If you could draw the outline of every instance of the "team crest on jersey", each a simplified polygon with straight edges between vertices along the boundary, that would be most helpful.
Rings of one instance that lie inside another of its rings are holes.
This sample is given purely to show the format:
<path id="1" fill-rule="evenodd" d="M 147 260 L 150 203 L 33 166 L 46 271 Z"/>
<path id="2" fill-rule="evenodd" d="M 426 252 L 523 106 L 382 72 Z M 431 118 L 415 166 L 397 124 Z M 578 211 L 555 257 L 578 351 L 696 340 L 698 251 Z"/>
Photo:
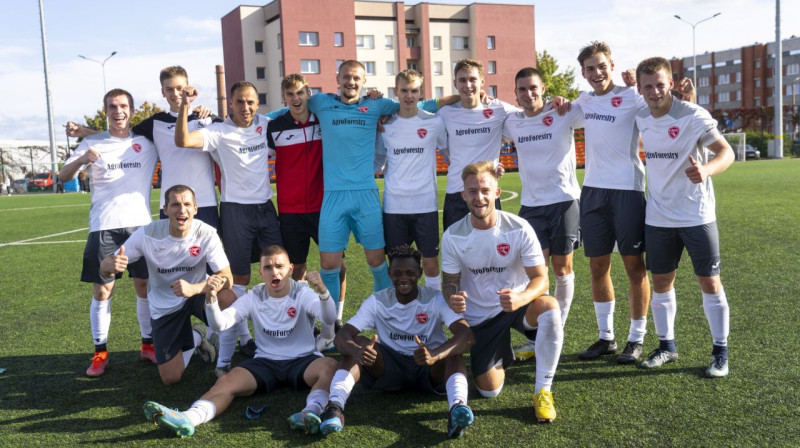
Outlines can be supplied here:
<path id="1" fill-rule="evenodd" d="M 290 318 L 294 318 L 296 316 L 297 312 L 296 308 L 292 306 L 290 306 L 287 310 L 287 314 Z"/>
<path id="2" fill-rule="evenodd" d="M 496 248 L 498 253 L 502 256 L 507 256 L 510 251 L 510 245 L 507 243 L 501 243 L 496 246 Z"/>
<path id="3" fill-rule="evenodd" d="M 201 250 L 200 246 L 194 245 L 196 246 L 191 246 L 188 250 L 188 251 L 192 256 L 196 257 L 200 254 Z"/>
<path id="4" fill-rule="evenodd" d="M 668 129 L 668 135 L 673 139 L 677 138 L 680 132 L 679 128 L 677 126 L 673 126 Z"/>
<path id="5" fill-rule="evenodd" d="M 543 117 L 542 122 L 545 126 L 551 126 L 554 120 L 553 117 L 548 115 L 548 116 Z"/>
<path id="6" fill-rule="evenodd" d="M 139 153 L 140 152 L 142 148 L 140 144 L 136 143 L 133 143 L 132 145 L 132 149 L 137 153 Z"/>
<path id="7" fill-rule="evenodd" d="M 263 130 L 262 126 L 257 126 L 255 130 L 255 131 L 258 135 L 262 135 Z"/>
<path id="8" fill-rule="evenodd" d="M 415 316 L 417 321 L 421 324 L 425 324 L 428 320 L 428 315 L 425 313 L 419 313 Z"/>
<path id="9" fill-rule="evenodd" d="M 421 128 L 417 130 L 417 135 L 422 139 L 424 139 L 427 134 L 427 130 L 423 128 Z"/>
<path id="10" fill-rule="evenodd" d="M 369 109 L 367 106 L 359 106 L 358 109 L 361 113 L 367 113 Z"/>
<path id="11" fill-rule="evenodd" d="M 620 106 L 622 102 L 622 97 L 616 96 L 611 98 L 611 105 L 616 108 Z"/>
<path id="12" fill-rule="evenodd" d="M 487 108 L 483 110 L 483 115 L 488 119 L 492 117 L 493 115 L 493 110 L 488 108 Z"/>

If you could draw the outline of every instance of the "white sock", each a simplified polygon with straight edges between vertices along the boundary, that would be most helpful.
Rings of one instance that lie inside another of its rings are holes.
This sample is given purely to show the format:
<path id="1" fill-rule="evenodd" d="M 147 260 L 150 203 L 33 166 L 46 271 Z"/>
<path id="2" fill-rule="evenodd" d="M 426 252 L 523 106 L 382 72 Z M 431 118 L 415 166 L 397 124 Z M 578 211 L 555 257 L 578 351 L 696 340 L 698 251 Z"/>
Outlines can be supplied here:
<path id="1" fill-rule="evenodd" d="M 343 316 L 343 310 L 344 306 L 343 305 L 343 301 L 340 300 L 339 304 L 337 308 L 337 320 L 342 320 Z"/>
<path id="2" fill-rule="evenodd" d="M 184 351 L 181 352 L 184 363 L 184 368 L 186 368 L 191 360 L 193 355 L 195 351 L 195 348 L 192 348 L 192 349 Z M 195 333 L 196 335 L 196 332 L 192 332 Z"/>
<path id="3" fill-rule="evenodd" d="M 230 365 L 233 354 L 234 354 L 237 337 L 237 327 L 235 326 L 219 333 L 219 352 L 217 360 L 216 367 L 222 367 Z"/>
<path id="4" fill-rule="evenodd" d="M 236 335 L 239 339 L 241 345 L 248 343 L 252 338 L 249 328 L 248 323 L 248 319 L 244 319 L 235 326 L 236 331 Z"/>
<path id="5" fill-rule="evenodd" d="M 136 308 L 138 321 L 142 338 L 151 338 L 152 329 L 151 322 L 151 317 L 148 298 L 144 297 L 137 297 L 137 304 Z"/>
<path id="6" fill-rule="evenodd" d="M 212 401 L 200 399 L 192 404 L 190 408 L 182 412 L 190 421 L 190 422 L 194 427 L 212 420 L 216 414 L 216 406 Z"/>
<path id="7" fill-rule="evenodd" d="M 677 306 L 675 290 L 672 289 L 664 293 L 653 292 L 651 304 L 650 304 L 657 335 L 660 340 L 675 340 L 674 329 L 674 324 Z"/>
<path id="8" fill-rule="evenodd" d="M 94 345 L 101 345 L 107 343 L 111 319 L 111 297 L 105 301 L 99 301 L 92 297 L 90 308 L 90 319 L 92 336 Z"/>
<path id="9" fill-rule="evenodd" d="M 468 396 L 468 385 L 466 376 L 460 372 L 456 372 L 447 379 L 446 388 L 449 405 L 449 409 L 451 409 L 457 404 L 467 404 Z"/>
<path id="10" fill-rule="evenodd" d="M 324 408 L 328 404 L 329 394 L 327 390 L 321 389 L 317 389 L 311 391 L 308 395 L 306 401 L 306 405 L 302 412 L 312 412 L 318 416 L 321 414 Z"/>
<path id="11" fill-rule="evenodd" d="M 564 336 L 560 318 L 560 313 L 556 310 L 548 310 L 537 317 L 538 329 L 536 339 L 536 367 L 535 390 L 538 393 L 543 388 L 548 391 L 550 391 L 556 371 L 562 348 Z"/>
<path id="12" fill-rule="evenodd" d="M 355 380 L 348 370 L 338 369 L 335 374 L 331 382 L 329 401 L 338 405 L 343 409 L 344 409 L 347 400 L 355 384 Z"/>
<path id="13" fill-rule="evenodd" d="M 501 384 L 499 387 L 493 390 L 487 391 L 480 388 L 476 386 L 476 388 L 481 396 L 484 398 L 491 398 L 495 397 L 500 394 L 503 388 L 504 384 Z"/>
<path id="14" fill-rule="evenodd" d="M 719 292 L 715 294 L 709 294 L 703 293 L 703 305 L 706 317 L 708 321 L 713 340 L 713 345 L 723 346 L 727 346 L 727 339 L 729 332 L 729 307 L 724 289 L 721 288 Z"/>
<path id="15" fill-rule="evenodd" d="M 441 290 L 441 274 L 431 277 L 426 275 L 425 278 L 425 285 L 429 287 L 433 288 L 437 290 Z"/>
<path id="16" fill-rule="evenodd" d="M 324 324 L 324 322 L 321 326 L 320 337 L 325 338 L 323 339 L 329 340 L 333 339 L 335 336 L 335 331 L 334 324 Z"/>
<path id="17" fill-rule="evenodd" d="M 614 328 L 614 315 L 615 301 L 613 300 L 609 302 L 594 302 L 594 305 L 599 333 L 599 338 L 610 341 L 615 339 Z"/>
<path id="18" fill-rule="evenodd" d="M 638 319 L 631 319 L 631 322 L 628 339 L 629 342 L 642 343 L 644 342 L 644 338 L 646 333 L 647 318 L 648 317 L 644 316 Z"/>
<path id="19" fill-rule="evenodd" d="M 555 276 L 555 292 L 554 296 L 559 304 L 561 311 L 561 316 L 562 326 L 564 326 L 566 322 L 574 295 L 574 284 L 575 274 L 573 272 L 563 276 Z"/>

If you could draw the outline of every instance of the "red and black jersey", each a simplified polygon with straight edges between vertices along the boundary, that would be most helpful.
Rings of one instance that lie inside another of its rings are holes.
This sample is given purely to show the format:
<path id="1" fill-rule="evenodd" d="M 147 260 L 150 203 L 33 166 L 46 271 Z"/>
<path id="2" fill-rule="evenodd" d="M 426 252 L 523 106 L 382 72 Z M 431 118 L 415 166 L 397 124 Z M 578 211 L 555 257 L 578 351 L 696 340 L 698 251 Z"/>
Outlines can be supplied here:
<path id="1" fill-rule="evenodd" d="M 311 213 L 320 211 L 323 195 L 322 140 L 321 130 L 316 116 L 311 114 L 307 123 L 300 123 L 291 116 L 290 111 L 268 123 L 268 145 L 275 150 L 275 166 L 278 209 L 279 213 Z"/>

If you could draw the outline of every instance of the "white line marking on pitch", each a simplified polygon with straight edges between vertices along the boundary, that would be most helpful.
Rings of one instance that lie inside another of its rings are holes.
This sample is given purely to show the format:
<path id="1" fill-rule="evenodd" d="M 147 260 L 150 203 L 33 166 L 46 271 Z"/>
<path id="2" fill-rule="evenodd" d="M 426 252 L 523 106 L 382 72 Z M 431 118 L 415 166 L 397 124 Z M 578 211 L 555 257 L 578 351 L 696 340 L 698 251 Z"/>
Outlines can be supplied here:
<path id="1" fill-rule="evenodd" d="M 58 208 L 69 207 L 87 207 L 92 204 L 73 204 L 71 205 L 61 205 L 53 206 L 31 207 L 23 208 L 5 209 L 1 209 L 0 212 L 17 211 L 35 210 L 42 209 Z"/>
<path id="2" fill-rule="evenodd" d="M 51 241 L 31 242 L 27 242 L 8 244 L 11 245 L 17 246 L 34 245 L 51 244 L 74 243 L 86 243 L 86 240 L 68 240 L 64 241 Z"/>
<path id="3" fill-rule="evenodd" d="M 86 228 L 82 228 L 59 233 L 41 236 L 23 240 L 13 242 L 5 243 L 0 244 L 0 248 L 1 247 L 24 244 L 29 242 L 48 238 L 58 236 L 89 230 L 87 226 Z"/>

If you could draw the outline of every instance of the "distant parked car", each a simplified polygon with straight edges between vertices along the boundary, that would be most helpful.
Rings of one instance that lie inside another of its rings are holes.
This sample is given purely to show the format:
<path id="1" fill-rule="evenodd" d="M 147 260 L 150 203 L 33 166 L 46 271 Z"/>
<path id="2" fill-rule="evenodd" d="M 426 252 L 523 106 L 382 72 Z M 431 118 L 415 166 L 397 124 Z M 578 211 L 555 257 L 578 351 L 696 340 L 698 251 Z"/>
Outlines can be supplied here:
<path id="1" fill-rule="evenodd" d="M 42 191 L 48 189 L 52 189 L 53 183 L 53 178 L 51 172 L 44 172 L 42 173 L 36 173 L 33 179 L 30 180 L 27 187 L 29 192 L 36 191 Z"/>
<path id="2" fill-rule="evenodd" d="M 760 159 L 760 155 L 761 157 L 760 151 L 753 146 L 749 144 L 745 144 L 745 155 L 746 159 Z"/>

